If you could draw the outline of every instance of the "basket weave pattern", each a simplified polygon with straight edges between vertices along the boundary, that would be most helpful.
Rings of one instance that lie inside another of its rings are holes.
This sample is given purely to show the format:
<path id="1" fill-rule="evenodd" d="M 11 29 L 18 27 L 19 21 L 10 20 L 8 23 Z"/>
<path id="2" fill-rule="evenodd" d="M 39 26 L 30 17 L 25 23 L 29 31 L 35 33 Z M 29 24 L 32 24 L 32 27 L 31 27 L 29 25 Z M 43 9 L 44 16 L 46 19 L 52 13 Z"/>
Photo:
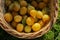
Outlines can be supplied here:
<path id="1" fill-rule="evenodd" d="M 20 33 L 13 29 L 5 20 L 3 14 L 4 16 L 4 11 L 3 13 L 4 9 L 3 11 L 4 7 L 3 9 L 4 2 L 1 0 L 0 1 L 0 24 L 1 28 L 5 30 L 6 32 L 16 37 L 21 38 L 31 39 L 35 38 L 40 37 L 46 33 L 51 29 L 53 25 L 56 21 L 58 14 L 58 0 L 50 0 L 49 7 L 50 5 L 50 11 L 51 19 L 47 25 L 39 31 L 34 33 Z"/>

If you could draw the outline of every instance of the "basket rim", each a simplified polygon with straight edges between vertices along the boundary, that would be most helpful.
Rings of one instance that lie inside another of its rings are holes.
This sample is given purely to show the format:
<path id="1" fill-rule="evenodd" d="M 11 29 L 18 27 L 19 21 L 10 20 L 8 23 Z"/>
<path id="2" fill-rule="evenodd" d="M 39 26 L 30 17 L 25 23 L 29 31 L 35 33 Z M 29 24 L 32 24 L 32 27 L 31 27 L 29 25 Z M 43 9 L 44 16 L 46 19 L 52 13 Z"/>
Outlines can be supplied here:
<path id="1" fill-rule="evenodd" d="M 27 39 L 31 39 L 32 38 L 32 39 L 38 37 L 42 36 L 43 34 L 45 34 L 46 32 L 40 35 L 39 32 L 41 32 L 43 30 L 43 32 L 44 32 L 44 30 L 45 28 L 49 27 L 47 31 L 49 31 L 51 29 L 51 26 L 53 25 L 53 23 L 55 23 L 56 22 L 57 15 L 59 15 L 57 14 L 58 13 L 58 10 L 55 9 L 55 7 L 57 7 L 57 9 L 58 9 L 58 5 L 53 5 L 56 6 L 54 7 L 54 12 L 53 12 L 54 14 L 53 15 L 56 15 L 55 17 L 53 16 L 53 19 L 49 21 L 48 25 L 46 25 L 47 26 L 41 29 L 41 30 L 33 33 L 28 33 L 28 34 L 27 33 L 21 33 L 16 31 L 16 30 L 12 29 L 10 26 L 9 27 L 5 29 L 4 26 L 7 26 L 7 25 L 5 25 L 5 23 L 9 25 L 5 20 L 3 16 L 3 9 L 1 10 L 1 7 L 0 8 L 1 12 L 0 12 L 0 25 L 2 29 L 5 30 L 8 33 L 16 37 L 18 37 L 18 38 L 27 38 Z M 51 0 L 51 1 L 54 1 L 54 4 L 58 4 L 58 1 L 56 0 L 55 1 L 54 0 Z M 0 4 L 2 2 L 2 0 L 0 0 Z M 35 35 L 39 34 L 38 36 Z M 55 1 L 57 1 L 56 3 Z M 53 10 L 52 10 L 53 11 Z M 32 36 L 31 36 L 32 35 Z M 35 36 L 36 36 L 36 37 Z"/>

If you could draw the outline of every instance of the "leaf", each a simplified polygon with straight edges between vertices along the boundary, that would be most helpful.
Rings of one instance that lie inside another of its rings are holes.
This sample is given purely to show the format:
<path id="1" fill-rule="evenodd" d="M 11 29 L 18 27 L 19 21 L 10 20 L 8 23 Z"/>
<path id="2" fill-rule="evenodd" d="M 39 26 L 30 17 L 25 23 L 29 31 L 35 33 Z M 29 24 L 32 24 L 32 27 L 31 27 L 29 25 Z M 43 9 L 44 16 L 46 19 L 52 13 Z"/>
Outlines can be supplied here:
<path id="1" fill-rule="evenodd" d="M 60 25 L 59 24 L 55 24 L 54 27 L 54 29 L 58 31 L 59 33 L 60 31 Z"/>
<path id="2" fill-rule="evenodd" d="M 59 34 L 56 38 L 55 40 L 60 40 L 60 32 Z"/>
<path id="3" fill-rule="evenodd" d="M 50 30 L 48 33 L 43 36 L 44 40 L 54 40 L 54 32 Z"/>

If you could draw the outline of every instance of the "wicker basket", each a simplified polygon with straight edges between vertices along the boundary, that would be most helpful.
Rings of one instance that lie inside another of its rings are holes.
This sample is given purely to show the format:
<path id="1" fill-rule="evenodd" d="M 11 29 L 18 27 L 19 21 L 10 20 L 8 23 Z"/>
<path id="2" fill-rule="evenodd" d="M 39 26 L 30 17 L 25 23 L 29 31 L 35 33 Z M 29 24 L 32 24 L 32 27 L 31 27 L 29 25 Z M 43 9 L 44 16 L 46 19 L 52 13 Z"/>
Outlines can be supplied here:
<path id="1" fill-rule="evenodd" d="M 48 24 L 39 31 L 34 33 L 20 33 L 13 29 L 5 20 L 3 14 L 4 16 L 4 6 L 3 8 L 4 4 L 4 1 L 2 0 L 0 0 L 0 24 L 1 28 L 7 32 L 8 33 L 18 38 L 33 39 L 34 38 L 40 37 L 46 33 L 51 29 L 53 25 L 56 21 L 58 13 L 58 0 L 50 0 L 49 6 L 50 8 L 50 13 L 51 19 Z"/>

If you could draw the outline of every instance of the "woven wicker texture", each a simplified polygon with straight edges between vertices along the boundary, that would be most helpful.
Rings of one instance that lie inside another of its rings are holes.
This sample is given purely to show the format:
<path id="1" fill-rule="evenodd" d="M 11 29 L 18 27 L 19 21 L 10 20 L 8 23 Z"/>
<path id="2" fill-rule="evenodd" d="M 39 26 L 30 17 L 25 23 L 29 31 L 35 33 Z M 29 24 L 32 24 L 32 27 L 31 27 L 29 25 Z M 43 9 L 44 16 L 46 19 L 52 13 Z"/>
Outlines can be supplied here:
<path id="1" fill-rule="evenodd" d="M 51 19 L 48 24 L 39 31 L 34 33 L 20 33 L 15 30 L 5 21 L 4 16 L 4 6 L 3 8 L 4 4 L 4 1 L 0 0 L 0 25 L 2 28 L 3 29 L 8 33 L 16 37 L 20 38 L 31 39 L 35 38 L 40 37 L 46 33 L 51 29 L 53 25 L 56 21 L 56 19 L 58 15 L 58 0 L 50 0 L 49 6 L 50 8 L 50 13 Z"/>

